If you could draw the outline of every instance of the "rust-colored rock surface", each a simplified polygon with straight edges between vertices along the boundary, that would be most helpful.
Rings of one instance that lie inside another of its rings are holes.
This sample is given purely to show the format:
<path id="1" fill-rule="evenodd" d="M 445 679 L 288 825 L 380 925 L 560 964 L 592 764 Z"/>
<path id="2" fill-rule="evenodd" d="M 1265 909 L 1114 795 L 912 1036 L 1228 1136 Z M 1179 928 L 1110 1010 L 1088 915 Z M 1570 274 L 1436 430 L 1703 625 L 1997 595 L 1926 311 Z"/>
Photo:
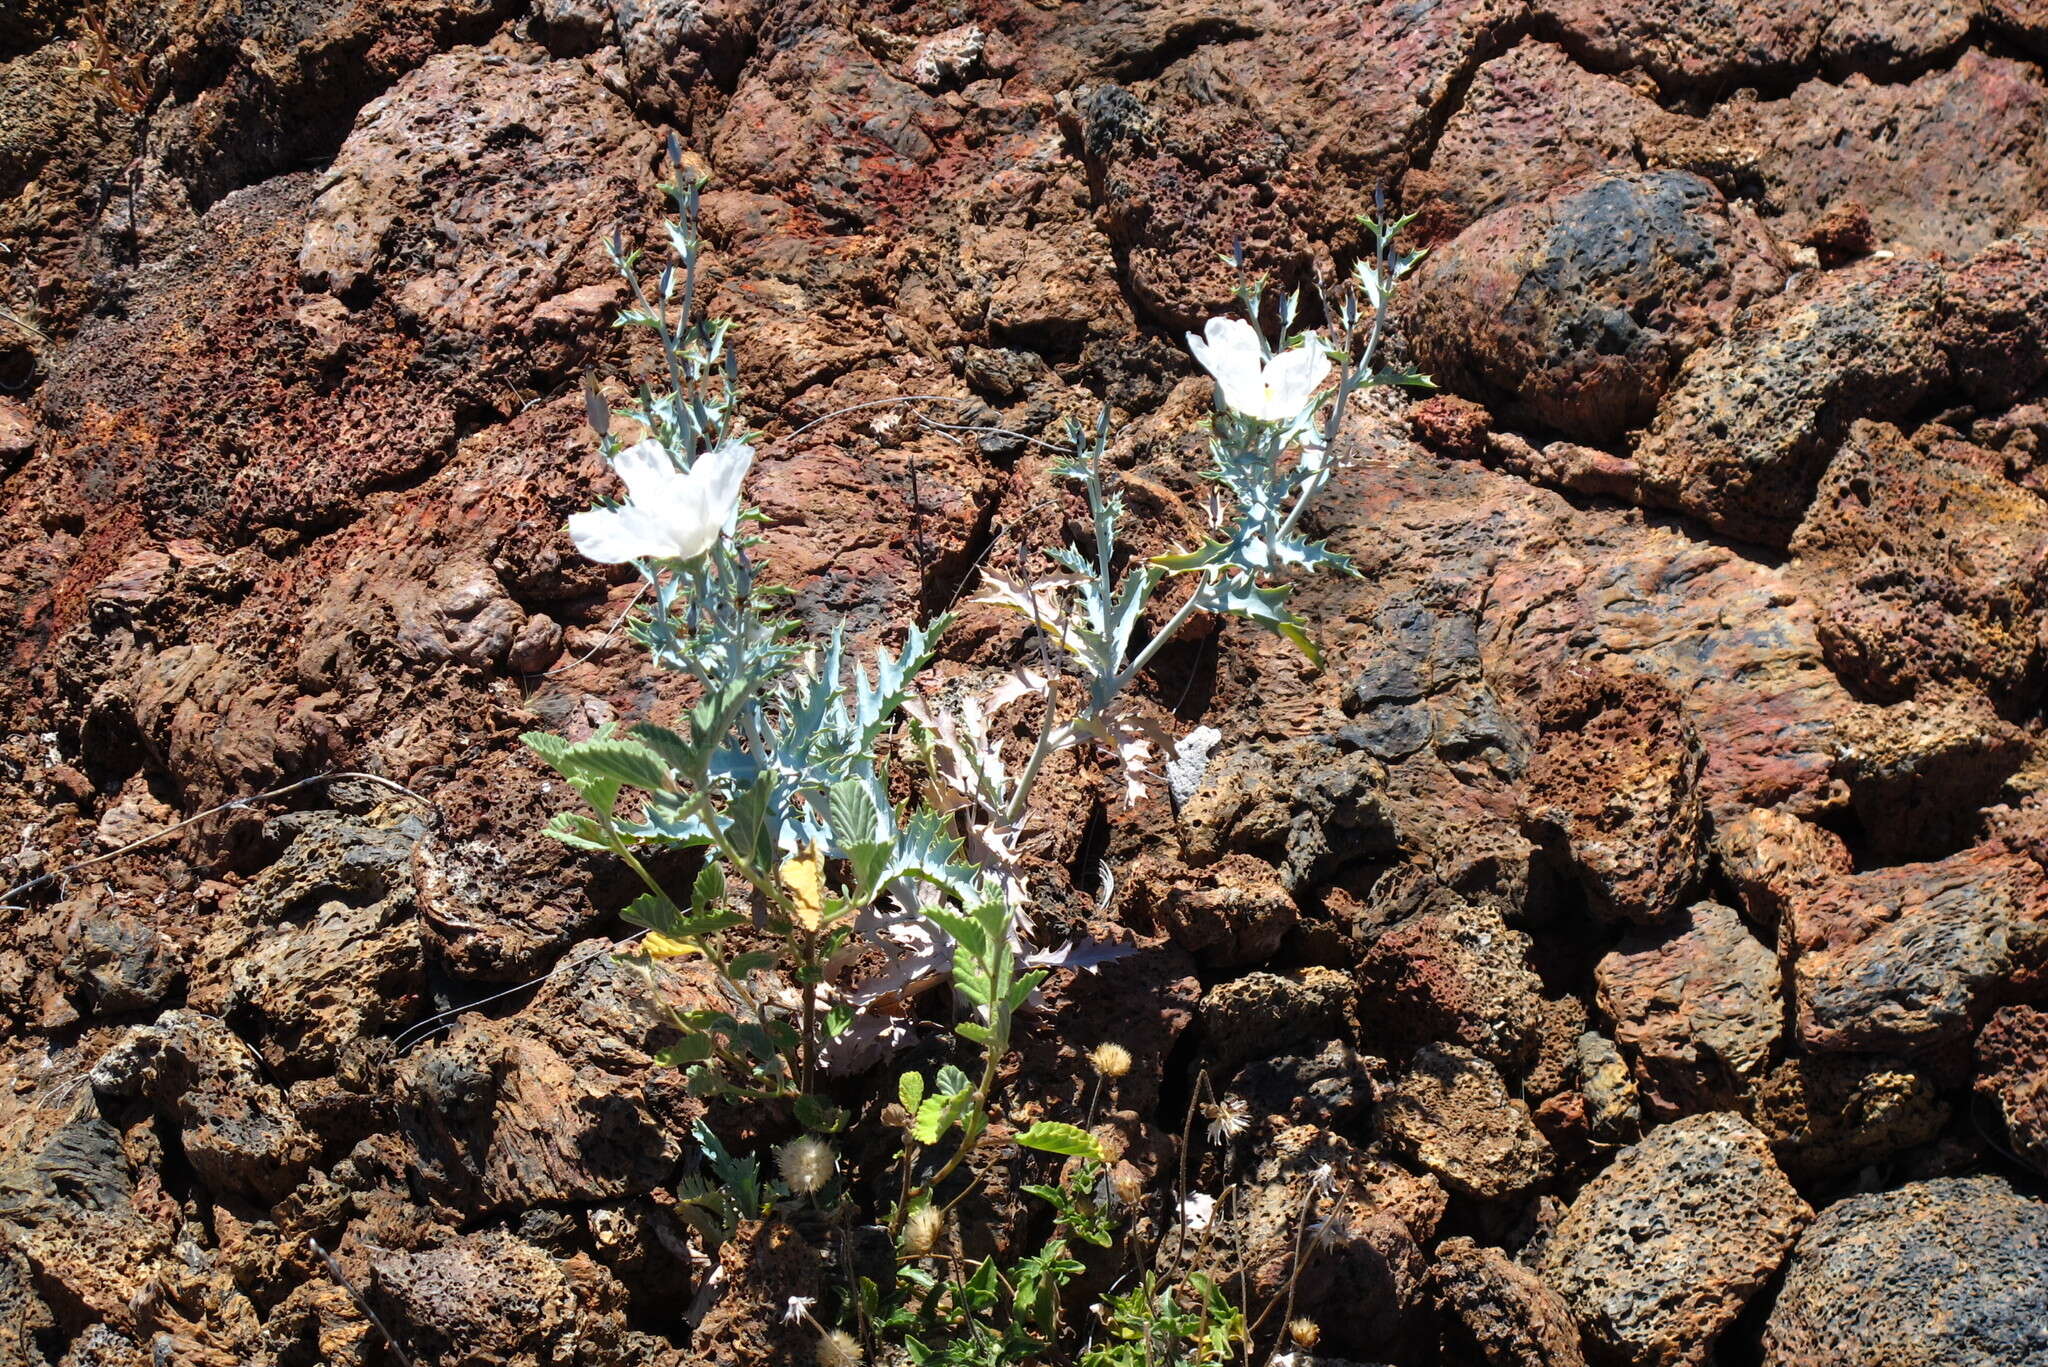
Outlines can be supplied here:
<path id="1" fill-rule="evenodd" d="M 1615 1041 L 1633 1059 L 1640 1097 L 1652 1117 L 1664 1120 L 1702 1110 L 1737 1109 L 1765 1071 L 1778 1045 L 1784 1018 L 1776 953 L 1749 933 L 1735 910 L 1710 901 L 1690 906 L 1681 922 L 1665 929 L 1632 932 L 1595 967 L 1598 1006 L 1614 1027 Z"/>
<path id="2" fill-rule="evenodd" d="M 2036 0 L 1445 0 L 820 5 L 801 0 L 24 1 L 0 8 L 0 1201 L 0 1363 L 379 1367 L 395 1360 L 358 1291 L 416 1361 L 562 1367 L 809 1362 L 816 1332 L 784 1318 L 791 1295 L 840 1314 L 840 1226 L 785 1207 L 706 1240 L 699 1120 L 741 1156 L 771 1155 L 793 1117 L 687 1094 L 659 1007 L 710 1003 L 698 971 L 671 961 L 656 982 L 617 962 L 631 873 L 539 834 L 566 803 L 516 737 L 673 718 L 686 699 L 621 630 L 638 585 L 575 554 L 564 518 L 617 491 L 584 424 L 583 377 L 622 400 L 643 353 L 605 249 L 654 239 L 668 139 L 706 184 L 702 304 L 733 322 L 765 564 L 801 626 L 894 645 L 903 620 L 961 608 L 935 672 L 962 681 L 1035 659 L 1030 633 L 973 605 L 983 572 L 1086 529 L 1046 444 L 1107 409 L 1133 558 L 1203 534 L 1211 389 L 1179 335 L 1233 302 L 1232 250 L 1319 325 L 1320 287 L 1352 269 L 1378 192 L 1426 257 L 1394 303 L 1387 360 L 1436 372 L 1437 395 L 1378 393 L 1356 406 L 1309 529 L 1358 568 L 1296 588 L 1324 667 L 1242 624 L 1197 619 L 1135 687 L 1177 739 L 1172 791 L 1126 814 L 1070 754 L 1048 768 L 1030 884 L 1047 942 L 1085 931 L 1109 961 L 1056 969 L 1004 1059 L 997 1137 L 974 1156 L 976 1246 L 1029 1252 L 1045 1228 L 1016 1123 L 1087 1120 L 1117 1137 L 1129 1240 L 1087 1254 L 1086 1291 L 1205 1268 L 1242 1294 L 1269 1356 L 1301 1239 L 1315 1238 L 1291 1313 L 1319 1321 L 1318 1355 L 1387 1363 L 2037 1363 L 2040 1337 L 2048 755 L 2048 11 Z M 955 1006 L 941 989 L 887 1003 L 837 1101 L 855 1245 L 895 1190 L 878 1101 L 901 1069 L 941 1066 Z M 1166 1254 L 1182 1169 L 1198 1192 L 1242 1191 L 1184 1266 Z M 1106 1042 L 1134 1061 L 1101 1087 L 1084 1055 Z M 1203 1101 L 1246 1112 L 1211 1141 Z"/>
<path id="3" fill-rule="evenodd" d="M 1676 911 L 1702 876 L 1705 851 L 1705 813 L 1699 787 L 1705 757 L 1674 690 L 1647 675 L 1590 675 L 1563 679 L 1539 704 L 1537 746 L 1525 778 L 1529 824 L 1581 883 L 1597 913 L 1640 923 L 1662 922 Z"/>

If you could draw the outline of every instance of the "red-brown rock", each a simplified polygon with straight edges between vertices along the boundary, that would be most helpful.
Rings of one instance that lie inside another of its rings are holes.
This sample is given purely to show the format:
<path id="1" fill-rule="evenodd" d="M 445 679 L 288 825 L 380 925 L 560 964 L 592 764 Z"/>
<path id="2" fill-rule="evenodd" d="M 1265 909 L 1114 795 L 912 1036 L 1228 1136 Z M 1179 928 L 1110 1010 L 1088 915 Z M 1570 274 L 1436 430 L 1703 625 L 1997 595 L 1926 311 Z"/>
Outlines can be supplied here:
<path id="1" fill-rule="evenodd" d="M 1718 190 L 1687 172 L 1602 173 L 1565 183 L 1546 195 L 1497 209 L 1429 257 L 1407 310 L 1419 364 L 1440 384 L 1516 417 L 1588 442 L 1613 441 L 1650 421 L 1672 376 L 1690 351 L 1726 332 L 1740 309 L 1779 290 L 1784 274 L 1748 224 L 1732 217 Z"/>
<path id="2" fill-rule="evenodd" d="M 1706 850 L 1705 813 L 1699 787 L 1705 757 L 1676 694 L 1653 676 L 1589 673 L 1565 678 L 1539 702 L 1537 750 L 1525 777 L 1527 820 L 1532 831 L 1579 880 L 1597 914 L 1642 923 L 1661 922 L 1679 908 L 1704 873 Z"/>
<path id="3" fill-rule="evenodd" d="M 1615 1042 L 1631 1056 L 1645 1110 L 1659 1121 L 1703 1110 L 1740 1109 L 1764 1073 L 1778 1044 L 1784 1013 L 1778 985 L 1780 970 L 1775 952 L 1749 934 L 1735 910 L 1709 901 L 1688 908 L 1681 923 L 1662 930 L 1632 931 L 1595 969 L 1599 1008 L 1614 1024 Z"/>

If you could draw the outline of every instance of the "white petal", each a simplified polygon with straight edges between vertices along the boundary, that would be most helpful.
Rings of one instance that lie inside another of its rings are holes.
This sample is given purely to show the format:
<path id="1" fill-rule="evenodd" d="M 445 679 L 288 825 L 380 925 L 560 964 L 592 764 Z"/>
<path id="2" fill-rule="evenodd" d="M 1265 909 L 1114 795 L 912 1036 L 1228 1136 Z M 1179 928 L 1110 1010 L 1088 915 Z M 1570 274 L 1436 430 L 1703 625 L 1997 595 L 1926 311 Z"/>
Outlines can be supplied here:
<path id="1" fill-rule="evenodd" d="M 612 461 L 613 469 L 625 484 L 630 498 L 634 503 L 651 504 L 658 502 L 666 489 L 682 479 L 665 448 L 652 438 L 641 441 L 617 454 Z"/>
<path id="2" fill-rule="evenodd" d="M 753 450 L 741 442 L 729 441 L 702 455 L 689 472 L 663 493 L 657 512 L 667 526 L 676 548 L 670 553 L 681 559 L 693 559 L 709 550 L 734 517 L 741 483 L 753 460 Z"/>
<path id="3" fill-rule="evenodd" d="M 705 480 L 706 497 L 710 507 L 717 515 L 721 527 L 727 525 L 738 504 L 741 486 L 754 458 L 753 449 L 742 441 L 730 440 L 702 456 L 689 475 L 694 480 L 701 475 Z"/>
<path id="4" fill-rule="evenodd" d="M 1268 411 L 1257 415 L 1272 421 L 1284 421 L 1298 416 L 1333 368 L 1329 359 L 1312 334 L 1302 344 L 1273 359 L 1265 368 L 1264 377 Z"/>
<path id="5" fill-rule="evenodd" d="M 642 509 L 629 504 L 619 509 L 595 509 L 573 515 L 568 520 L 569 532 L 578 549 L 586 558 L 599 563 L 614 564 L 645 558 L 664 558 L 674 554 L 673 546 L 660 524 Z"/>
<path id="6" fill-rule="evenodd" d="M 1249 414 L 1248 404 L 1256 406 L 1263 387 L 1261 381 L 1262 347 L 1258 333 L 1250 324 L 1242 320 L 1218 317 L 1209 319 L 1202 338 L 1187 335 L 1191 354 L 1215 379 L 1226 407 Z"/>

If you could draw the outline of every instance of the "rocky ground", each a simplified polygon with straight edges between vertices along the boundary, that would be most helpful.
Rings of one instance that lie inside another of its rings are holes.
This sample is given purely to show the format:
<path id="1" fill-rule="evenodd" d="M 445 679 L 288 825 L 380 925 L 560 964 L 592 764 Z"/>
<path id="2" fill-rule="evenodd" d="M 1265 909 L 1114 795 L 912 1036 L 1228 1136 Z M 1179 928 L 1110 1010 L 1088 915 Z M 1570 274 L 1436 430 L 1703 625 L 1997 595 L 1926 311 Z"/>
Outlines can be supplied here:
<path id="1" fill-rule="evenodd" d="M 576 558 L 560 528 L 601 484 L 576 382 L 621 368 L 603 239 L 649 235 L 665 132 L 711 171 L 708 264 L 767 443 L 750 491 L 802 609 L 873 632 L 958 598 L 980 563 L 1062 535 L 1071 515 L 1039 449 L 1007 434 L 946 432 L 879 398 L 956 395 L 929 417 L 1035 435 L 1111 403 L 1124 490 L 1160 546 L 1196 525 L 1207 389 L 1176 338 L 1228 300 L 1230 244 L 1287 282 L 1349 261 L 1357 213 L 1383 188 L 1434 252 L 1402 308 L 1400 344 L 1445 390 L 1362 412 L 1321 530 L 1364 571 L 1303 592 L 1328 667 L 1232 626 L 1162 654 L 1151 696 L 1216 743 L 1186 800 L 1119 816 L 1080 773 L 1047 797 L 1042 915 L 1137 947 L 1090 977 L 1060 972 L 1012 1064 L 1015 1114 L 1078 1119 L 1089 1085 L 1078 1054 L 1111 1038 L 1138 1057 L 1112 1102 L 1155 1211 L 1170 1195 L 1197 1078 L 1246 1105 L 1249 1131 L 1185 1155 L 1203 1190 L 1237 1187 L 1243 1230 L 1220 1272 L 1265 1297 L 1286 1277 L 1303 1183 L 1327 1163 L 1344 1216 L 1295 1291 L 1327 1361 L 1470 1364 L 2048 1364 L 2048 303 L 2048 8 L 2038 0 L 1355 0 L 894 0 L 352 0 L 24 0 L 0 17 L 0 542 L 3 882 L 0 953 L 0 1365 L 392 1363 L 316 1243 L 422 1364 L 770 1363 L 808 1352 L 773 1309 L 828 1277 L 799 1231 L 769 1226 L 727 1245 L 724 1297 L 684 1327 L 706 1272 L 674 1207 L 700 1105 L 658 1066 L 642 986 L 608 958 L 623 878 L 536 835 L 563 800 L 513 738 L 645 716 L 670 704 L 610 629 L 633 588 Z M 1009 624 L 971 609 L 946 643 L 944 671 L 1003 664 L 1021 647 Z M 393 781 L 329 780 L 170 830 L 220 802 L 342 769 Z"/>

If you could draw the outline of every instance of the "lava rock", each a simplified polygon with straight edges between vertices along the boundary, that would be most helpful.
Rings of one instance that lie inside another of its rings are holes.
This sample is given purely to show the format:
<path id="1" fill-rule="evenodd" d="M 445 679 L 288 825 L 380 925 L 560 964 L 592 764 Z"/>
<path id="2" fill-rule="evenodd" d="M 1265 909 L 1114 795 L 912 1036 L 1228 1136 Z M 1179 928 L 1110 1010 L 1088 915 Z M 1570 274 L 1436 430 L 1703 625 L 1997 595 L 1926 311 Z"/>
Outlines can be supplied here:
<path id="1" fill-rule="evenodd" d="M 1999 1177 L 1982 1176 L 1915 1183 L 1893 1191 L 1850 1197 L 1824 1210 L 1799 1241 L 1764 1329 L 1763 1360 L 1767 1367 L 1849 1367 L 1878 1362 L 1906 1367 L 2015 1367 L 2048 1359 L 2048 1205 L 2017 1192 Z"/>
<path id="2" fill-rule="evenodd" d="M 1578 1329 L 1564 1300 L 1530 1270 L 1512 1261 L 1502 1250 L 1478 1245 L 1470 1238 L 1456 1237 L 1439 1243 L 1430 1281 L 1434 1298 L 1447 1323 L 1446 1336 L 1464 1348 L 1470 1360 L 1482 1367 L 1585 1367 Z"/>
<path id="3" fill-rule="evenodd" d="M 1927 1064 L 1890 1056 L 1814 1054 L 1785 1060 L 1759 1081 L 1754 1094 L 1753 1119 L 1768 1136 L 1779 1164 L 1798 1181 L 1846 1177 L 1935 1139 L 1951 1117 L 1951 1108 L 1941 1095 L 1938 1074 Z"/>
<path id="4" fill-rule="evenodd" d="M 1305 1043 L 1346 1036 L 1357 1003 L 1358 989 L 1348 976 L 1327 968 L 1313 967 L 1284 974 L 1256 972 L 1219 984 L 1203 995 L 1197 1016 L 1202 1033 L 1204 1057 L 1215 1076 L 1228 1078 L 1249 1061 L 1281 1055 Z"/>
<path id="5" fill-rule="evenodd" d="M 1643 1106 L 1654 1119 L 1665 1120 L 1700 1110 L 1739 1109 L 1769 1064 L 1784 1025 L 1777 954 L 1751 936 L 1735 910 L 1710 901 L 1693 904 L 1680 923 L 1664 930 L 1632 931 L 1594 969 L 1600 1009 L 1615 1023 L 1615 1042 L 1632 1057 Z"/>
<path id="6" fill-rule="evenodd" d="M 1431 1312 L 1426 1249 L 1443 1217 L 1446 1197 L 1433 1177 L 1413 1175 L 1396 1164 L 1361 1153 L 1345 1141 L 1309 1125 L 1293 1125 L 1271 1137 L 1248 1172 L 1238 1177 L 1229 1206 L 1219 1200 L 1214 1224 L 1188 1250 L 1189 1269 L 1211 1275 L 1218 1286 L 1241 1285 L 1256 1304 L 1287 1297 L 1292 1277 L 1294 1314 L 1314 1320 L 1321 1328 L 1318 1351 L 1408 1361 L 1428 1350 Z M 1318 1240 L 1315 1257 L 1298 1261 L 1295 1252 L 1305 1221 Z M 1173 1268 L 1178 1239 L 1170 1234 L 1160 1245 L 1160 1262 Z"/>
<path id="7" fill-rule="evenodd" d="M 609 1275 L 581 1252 L 561 1261 L 501 1230 L 466 1235 L 440 1247 L 414 1252 L 391 1250 L 372 1254 L 369 1295 L 393 1333 L 451 1367 L 577 1367 L 588 1362 L 617 1360 L 615 1344 L 624 1331 L 623 1293 Z"/>
<path id="8" fill-rule="evenodd" d="M 279 1089 L 265 1081 L 247 1046 L 216 1018 L 185 1009 L 166 1012 L 156 1024 L 131 1030 L 95 1064 L 90 1080 L 94 1091 L 108 1098 L 147 1098 L 177 1131 L 181 1150 L 201 1183 L 218 1196 L 238 1196 L 266 1203 L 277 1201 L 299 1184 L 319 1152 L 317 1141 L 300 1124 Z"/>
<path id="9" fill-rule="evenodd" d="M 425 964 L 411 874 L 414 849 L 429 836 L 423 821 L 395 807 L 366 818 L 331 811 L 286 815 L 270 823 L 270 838 L 287 845 L 282 856 L 247 883 L 194 949 L 189 1002 L 194 1008 L 243 1021 L 268 1066 L 282 1078 L 301 1078 L 330 1070 L 340 1049 L 353 1039 L 390 1032 L 414 1015 L 425 986 Z"/>
<path id="10" fill-rule="evenodd" d="M 1714 1113 L 1686 1118 L 1655 1130 L 1585 1186 L 1544 1246 L 1538 1271 L 1570 1304 L 1586 1337 L 1600 1355 L 1637 1367 L 1674 1367 L 1708 1362 L 1717 1339 L 1777 1270 L 1813 1214 L 1772 1160 L 1765 1136 L 1736 1114 Z"/>
<path id="11" fill-rule="evenodd" d="M 1727 330 L 1742 306 L 1778 292 L 1783 271 L 1746 226 L 1732 219 L 1719 191 L 1699 177 L 1677 170 L 1595 175 L 1560 187 L 1544 199 L 1502 208 L 1478 221 L 1428 260 L 1408 309 L 1418 363 L 1452 390 L 1582 441 L 1607 443 L 1650 421 L 1671 377 L 1689 352 Z"/>
<path id="12" fill-rule="evenodd" d="M 1539 704 L 1537 753 L 1526 776 L 1525 810 L 1529 827 L 1580 879 L 1596 912 L 1640 923 L 1659 922 L 1678 910 L 1703 875 L 1706 856 L 1705 807 L 1698 787 L 1706 759 L 1675 691 L 1651 676 L 1591 673 L 1567 678 Z"/>
<path id="13" fill-rule="evenodd" d="M 1943 860 L 1874 869 L 1822 882 L 1791 895 L 1783 940 L 1791 950 L 1799 1039 L 1808 1050 L 1912 1053 L 1963 1040 L 1997 1008 L 2027 990 L 2048 968 L 2048 870 L 2044 870 L 2040 812 L 2024 813 L 2011 828 Z"/>
<path id="14" fill-rule="evenodd" d="M 1637 170 L 1632 128 L 1662 112 L 1656 102 L 1618 79 L 1586 70 L 1555 44 L 1527 38 L 1506 54 L 1482 64 L 1432 149 L 1426 167 L 1412 168 L 1402 181 L 1402 205 L 1418 215 L 1416 229 L 1427 244 L 1452 237 L 1499 206 L 1540 198 L 1558 186 L 1594 172 Z"/>
<path id="15" fill-rule="evenodd" d="M 2043 1174 L 2048 1175 L 2048 1080 L 2048 1012 L 2032 1006 L 2008 1006 L 1995 1013 L 1975 1040 L 1977 1074 L 1973 1086 L 1976 1097 L 1994 1118 L 2008 1150 Z"/>
<path id="16" fill-rule="evenodd" d="M 1411 1047 L 1435 1041 L 1451 1041 L 1501 1068 L 1519 1068 L 1535 1051 L 1540 1032 L 1541 984 L 1527 962 L 1528 936 L 1508 926 L 1497 907 L 1440 890 L 1430 893 L 1421 909 L 1371 940 L 1358 964 L 1359 1008 L 1368 1038 Z"/>
<path id="17" fill-rule="evenodd" d="M 1690 355 L 1634 455 L 1646 501 L 1692 515 L 1720 533 L 1773 546 L 1784 546 L 1797 526 L 1830 454 L 1853 418 L 1887 419 L 1903 415 L 1948 377 L 1948 361 L 1937 345 L 1945 294 L 1942 270 L 1928 261 L 1872 261 L 1825 274 L 1804 288 L 1752 309 L 1729 334 Z"/>
<path id="18" fill-rule="evenodd" d="M 1977 683 L 1993 700 L 2009 706 L 2038 689 L 2045 648 L 2039 623 L 2048 607 L 2048 508 L 2037 495 L 2006 479 L 1994 456 L 1956 440 L 1922 451 L 1891 425 L 1857 421 L 1820 479 L 1812 503 L 1789 543 L 1803 570 L 1819 575 L 1826 604 L 1818 629 L 1829 666 L 1865 696 L 1893 702 L 1966 681 Z"/>
<path id="19" fill-rule="evenodd" d="M 1437 1177 L 1451 1191 L 1484 1201 L 1517 1197 L 1548 1180 L 1554 1167 L 1550 1148 L 1532 1122 L 1527 1106 L 1509 1093 L 1497 1070 L 1465 1049 L 1431 1046 L 1418 1051 L 1408 1072 L 1389 1086 L 1376 1111 L 1376 1126 L 1398 1151 Z"/>

